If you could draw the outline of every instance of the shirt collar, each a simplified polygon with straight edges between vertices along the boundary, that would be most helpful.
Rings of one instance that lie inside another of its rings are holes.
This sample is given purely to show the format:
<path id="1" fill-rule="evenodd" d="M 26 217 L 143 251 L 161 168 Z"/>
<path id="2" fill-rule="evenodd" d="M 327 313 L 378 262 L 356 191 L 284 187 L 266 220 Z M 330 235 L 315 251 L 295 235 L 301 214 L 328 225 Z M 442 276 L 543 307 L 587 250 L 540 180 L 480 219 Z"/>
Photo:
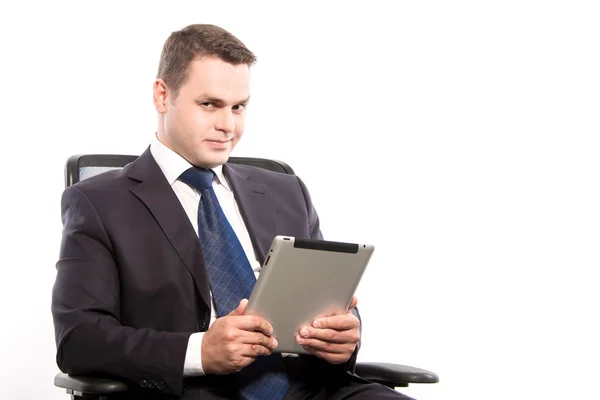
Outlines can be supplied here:
<path id="1" fill-rule="evenodd" d="M 159 141 L 155 133 L 151 142 L 150 150 L 153 157 L 161 169 L 167 180 L 171 186 L 177 181 L 180 175 L 192 166 L 189 162 L 180 155 L 169 148 Z M 231 190 L 228 183 L 225 178 L 223 172 L 223 166 L 220 165 L 212 169 L 212 170 L 217 178 L 218 183 L 224 186 L 227 190 Z"/>

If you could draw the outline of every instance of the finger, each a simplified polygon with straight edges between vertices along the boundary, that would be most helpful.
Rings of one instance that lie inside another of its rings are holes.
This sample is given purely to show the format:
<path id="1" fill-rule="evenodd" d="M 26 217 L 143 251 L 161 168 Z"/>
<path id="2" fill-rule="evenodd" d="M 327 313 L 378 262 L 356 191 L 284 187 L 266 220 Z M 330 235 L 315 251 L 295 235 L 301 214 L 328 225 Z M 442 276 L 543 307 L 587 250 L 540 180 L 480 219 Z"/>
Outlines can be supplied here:
<path id="1" fill-rule="evenodd" d="M 320 329 L 327 329 L 327 328 L 339 330 L 347 330 L 360 327 L 360 322 L 357 317 L 350 313 L 345 314 L 339 315 L 317 319 L 312 322 L 312 327 Z"/>
<path id="2" fill-rule="evenodd" d="M 357 343 L 360 338 L 360 333 L 358 329 L 343 330 L 327 329 L 316 329 L 309 327 L 305 327 L 300 329 L 298 336 L 304 339 L 317 339 L 332 343 Z"/>
<path id="3" fill-rule="evenodd" d="M 247 331 L 255 331 L 263 333 L 264 335 L 271 336 L 273 332 L 273 328 L 271 324 L 267 321 L 259 316 L 253 315 L 245 315 L 239 316 L 236 320 L 236 325 L 239 329 Z"/>
<path id="4" fill-rule="evenodd" d="M 353 296 L 349 306 L 348 309 L 349 310 L 350 310 L 356 307 L 358 303 L 358 300 L 356 296 Z"/>
<path id="5" fill-rule="evenodd" d="M 344 354 L 338 354 L 330 353 L 313 348 L 308 346 L 304 346 L 305 350 L 323 359 L 332 364 L 340 364 L 346 362 L 350 357 L 352 353 Z"/>
<path id="6" fill-rule="evenodd" d="M 305 339 L 298 336 L 296 337 L 296 341 L 304 347 L 310 348 L 316 351 L 322 351 L 328 353 L 334 354 L 338 354 L 349 353 L 353 351 L 356 345 L 348 343 L 341 344 L 328 342 L 316 339 Z"/>
<path id="7" fill-rule="evenodd" d="M 239 340 L 243 343 L 248 344 L 255 344 L 263 346 L 268 348 L 272 350 L 276 348 L 279 342 L 273 337 L 265 335 L 259 332 L 240 331 L 243 332 L 240 336 Z"/>
<path id="8" fill-rule="evenodd" d="M 247 299 L 242 299 L 237 307 L 232 311 L 227 315 L 233 316 L 242 315 L 243 315 L 244 312 L 248 301 Z"/>
<path id="9" fill-rule="evenodd" d="M 248 303 L 248 299 L 242 298 L 244 299 L 241 299 L 239 304 L 238 306 L 238 310 L 239 308 L 242 314 L 245 312 L 246 307 Z"/>
<path id="10" fill-rule="evenodd" d="M 258 356 L 264 356 L 269 355 L 273 352 L 268 348 L 264 346 L 257 344 L 247 344 L 243 346 L 241 354 L 241 355 L 245 357 L 250 357 L 254 358 Z"/>

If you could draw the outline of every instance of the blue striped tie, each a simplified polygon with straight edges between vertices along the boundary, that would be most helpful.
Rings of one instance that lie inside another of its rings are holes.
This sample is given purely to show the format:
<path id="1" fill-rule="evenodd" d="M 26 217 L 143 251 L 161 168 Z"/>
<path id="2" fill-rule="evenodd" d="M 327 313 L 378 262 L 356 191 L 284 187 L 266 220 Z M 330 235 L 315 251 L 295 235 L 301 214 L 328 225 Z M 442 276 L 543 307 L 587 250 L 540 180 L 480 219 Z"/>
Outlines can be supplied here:
<path id="1" fill-rule="evenodd" d="M 238 306 L 241 299 L 249 298 L 256 281 L 254 274 L 247 257 L 236 235 L 221 208 L 212 186 L 214 174 L 211 170 L 192 167 L 184 172 L 179 179 L 200 192 L 201 196 L 198 212 L 198 233 L 203 251 L 212 294 L 218 316 L 226 316 Z M 270 356 L 257 358 L 254 362 L 237 373 L 233 375 L 241 389 L 240 394 L 245 400 L 279 400 L 284 397 L 288 389 L 288 381 L 284 369 L 281 355 L 273 352 Z"/>

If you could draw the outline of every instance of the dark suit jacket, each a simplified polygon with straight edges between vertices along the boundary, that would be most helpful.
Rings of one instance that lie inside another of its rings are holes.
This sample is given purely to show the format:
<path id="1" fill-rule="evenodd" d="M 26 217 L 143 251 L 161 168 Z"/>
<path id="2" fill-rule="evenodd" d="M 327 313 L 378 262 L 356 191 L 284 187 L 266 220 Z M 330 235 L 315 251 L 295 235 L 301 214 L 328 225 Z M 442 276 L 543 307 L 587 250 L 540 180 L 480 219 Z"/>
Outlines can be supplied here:
<path id="1" fill-rule="evenodd" d="M 200 242 L 179 201 L 148 149 L 141 157 L 121 170 L 108 172 L 88 179 L 66 189 L 62 198 L 63 237 L 53 293 L 52 306 L 57 346 L 57 364 L 63 372 L 74 374 L 92 374 L 110 376 L 123 380 L 133 387 L 146 387 L 144 391 L 175 395 L 181 395 L 183 383 L 183 366 L 189 337 L 192 333 L 207 330 L 210 318 L 210 295 Z M 225 164 L 223 171 L 235 195 L 258 259 L 262 263 L 275 235 L 321 238 L 318 218 L 305 186 L 297 176 L 276 173 L 253 167 Z M 352 367 L 356 355 L 346 368 Z"/>

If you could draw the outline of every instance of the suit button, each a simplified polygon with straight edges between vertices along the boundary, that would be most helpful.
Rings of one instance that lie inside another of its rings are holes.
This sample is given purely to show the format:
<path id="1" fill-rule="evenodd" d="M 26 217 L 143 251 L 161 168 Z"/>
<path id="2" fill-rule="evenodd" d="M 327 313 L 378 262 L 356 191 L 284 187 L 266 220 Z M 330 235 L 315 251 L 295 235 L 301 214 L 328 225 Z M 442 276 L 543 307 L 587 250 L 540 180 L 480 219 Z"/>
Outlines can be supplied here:
<path id="1" fill-rule="evenodd" d="M 148 388 L 150 389 L 154 389 L 156 386 L 156 382 L 152 380 L 150 380 L 148 384 Z"/>
<path id="2" fill-rule="evenodd" d="M 207 326 L 207 323 L 205 321 L 201 321 L 197 326 L 197 330 L 200 331 L 205 331 Z"/>
<path id="3" fill-rule="evenodd" d="M 148 382 L 146 380 L 142 380 L 140 381 L 140 385 L 142 388 L 146 388 L 148 386 Z"/>
<path id="4" fill-rule="evenodd" d="M 163 390 L 164 388 L 164 383 L 162 381 L 158 381 L 156 384 L 156 388 L 159 390 Z"/>

